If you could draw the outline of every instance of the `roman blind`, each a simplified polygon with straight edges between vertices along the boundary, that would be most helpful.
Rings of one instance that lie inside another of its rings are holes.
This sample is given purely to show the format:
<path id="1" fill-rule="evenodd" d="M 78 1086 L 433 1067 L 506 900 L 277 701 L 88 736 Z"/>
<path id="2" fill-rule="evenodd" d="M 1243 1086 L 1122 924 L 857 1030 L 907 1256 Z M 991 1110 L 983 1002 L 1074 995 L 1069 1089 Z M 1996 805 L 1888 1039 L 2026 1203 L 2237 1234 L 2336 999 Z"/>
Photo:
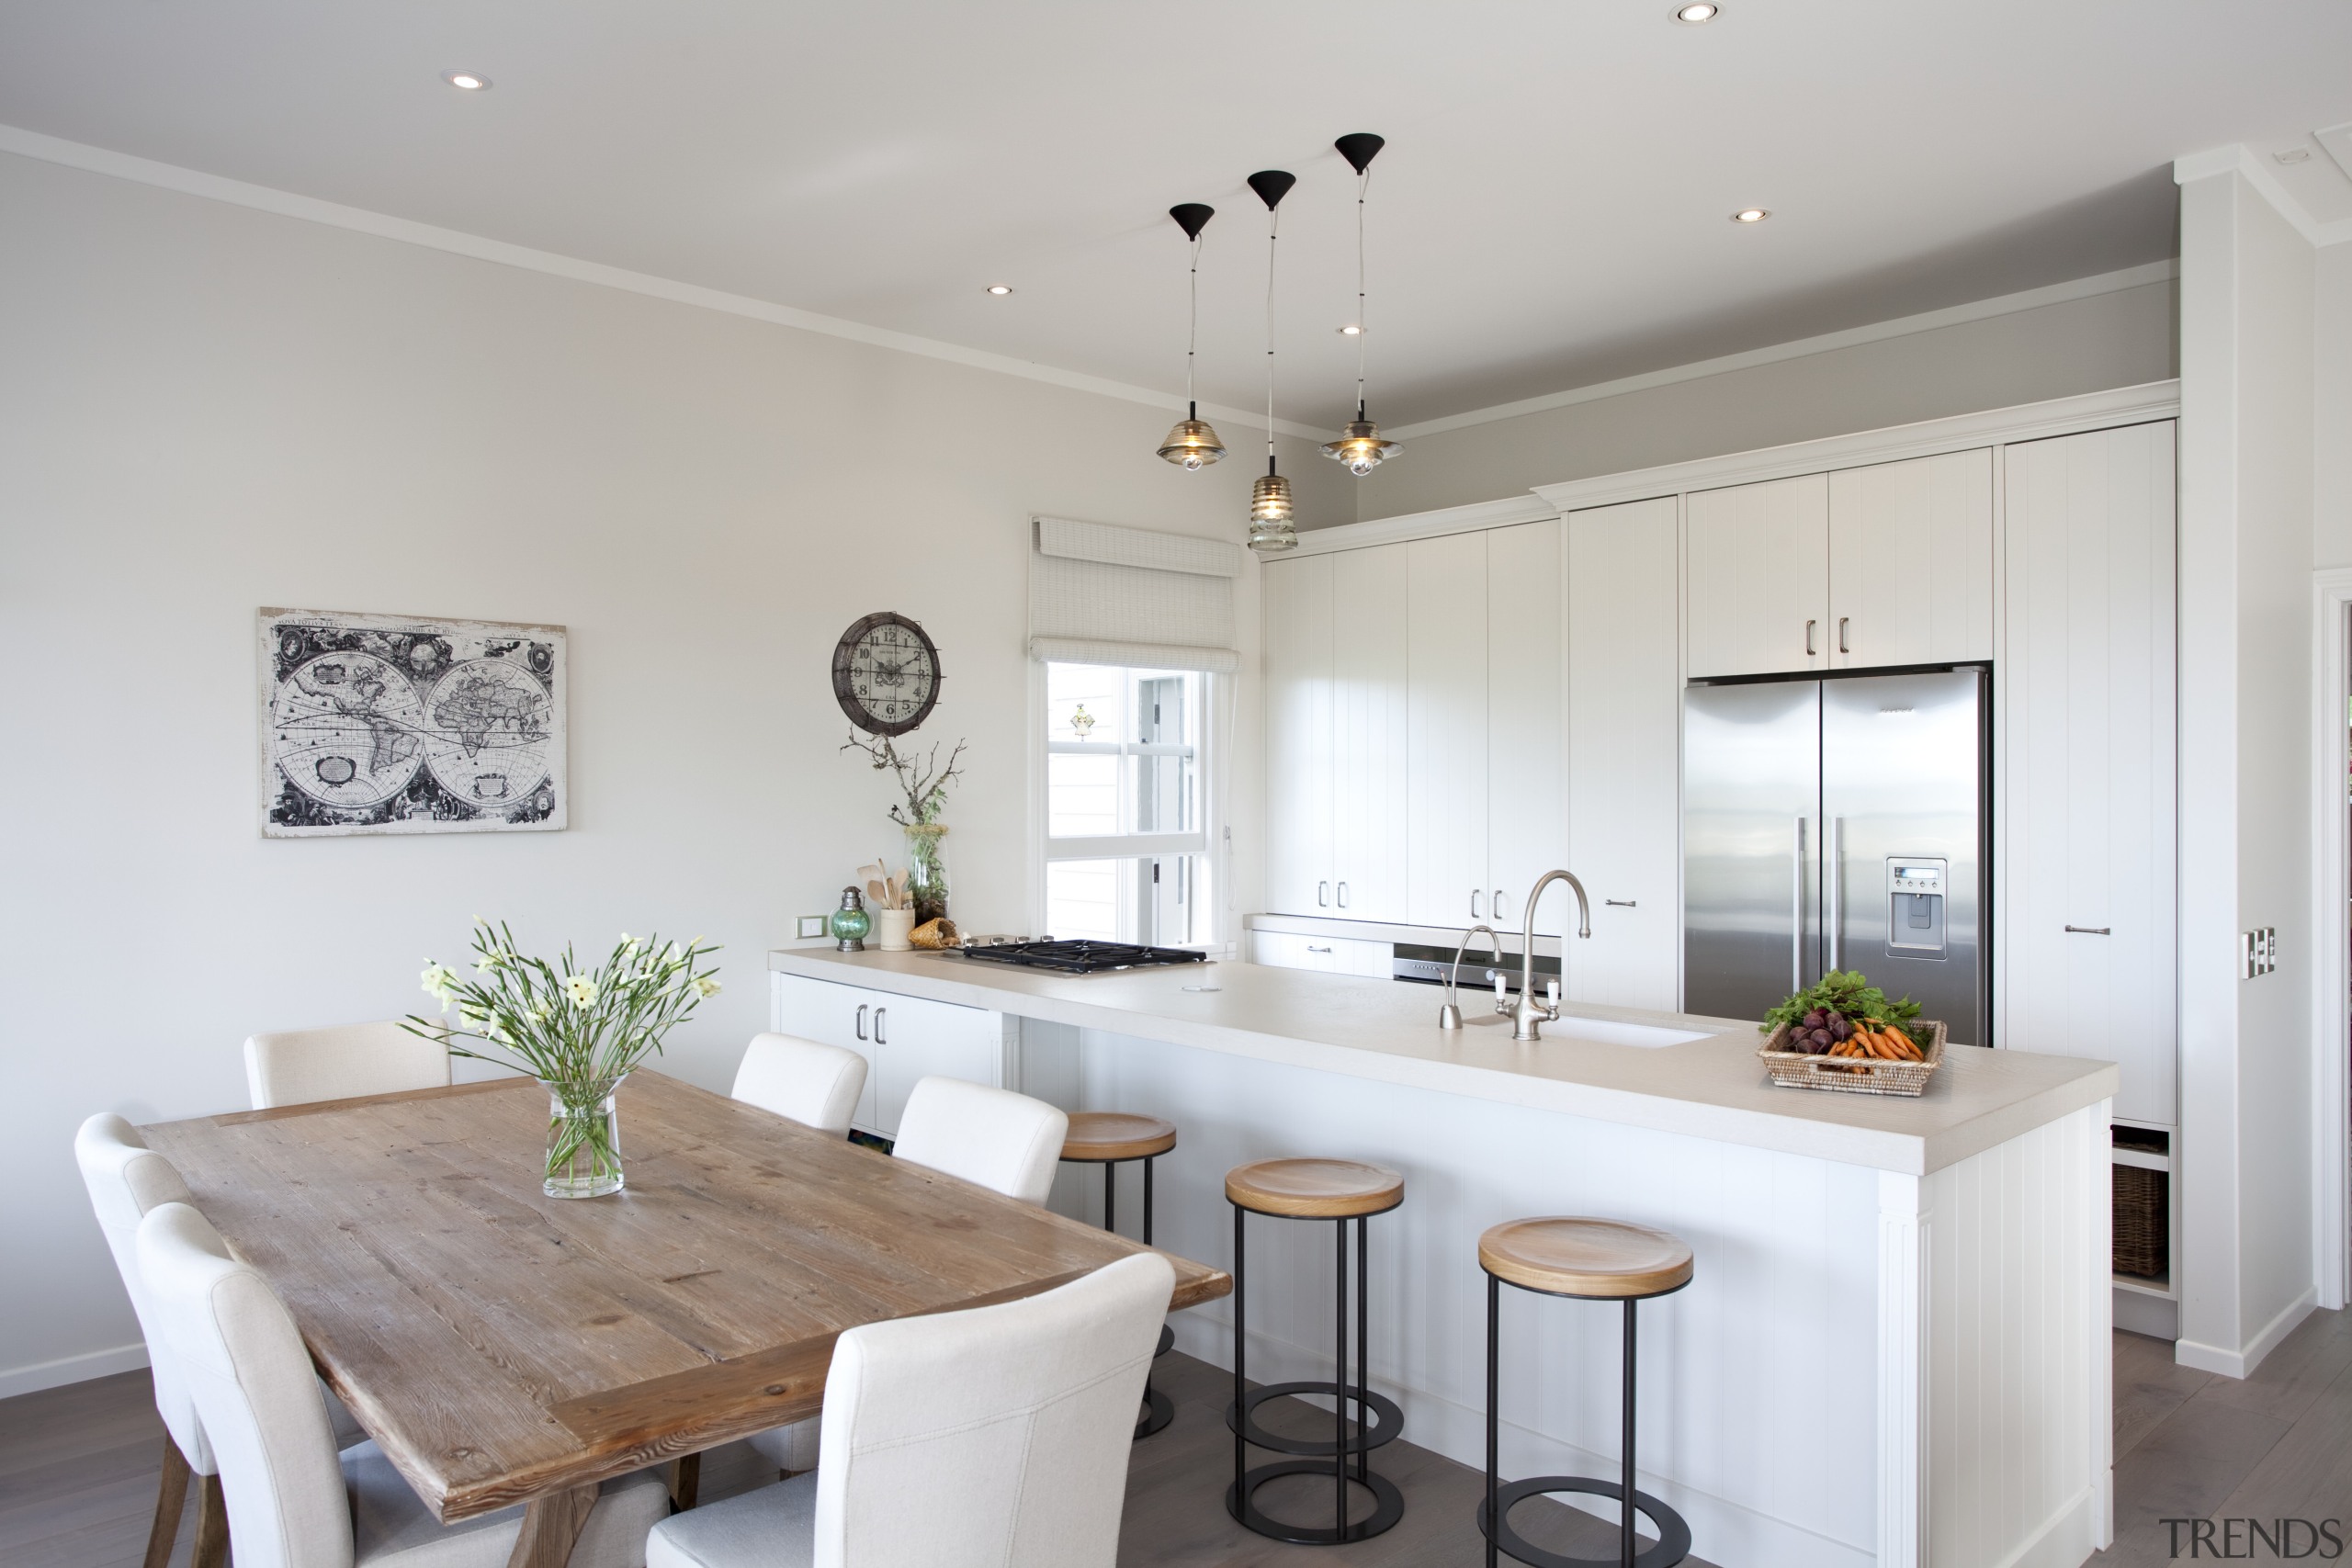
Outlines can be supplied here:
<path id="1" fill-rule="evenodd" d="M 1038 516 L 1035 518 L 1030 578 L 1030 654 L 1036 660 L 1229 673 L 1238 669 L 1232 582 L 1241 570 L 1241 547 L 1221 540 Z"/>

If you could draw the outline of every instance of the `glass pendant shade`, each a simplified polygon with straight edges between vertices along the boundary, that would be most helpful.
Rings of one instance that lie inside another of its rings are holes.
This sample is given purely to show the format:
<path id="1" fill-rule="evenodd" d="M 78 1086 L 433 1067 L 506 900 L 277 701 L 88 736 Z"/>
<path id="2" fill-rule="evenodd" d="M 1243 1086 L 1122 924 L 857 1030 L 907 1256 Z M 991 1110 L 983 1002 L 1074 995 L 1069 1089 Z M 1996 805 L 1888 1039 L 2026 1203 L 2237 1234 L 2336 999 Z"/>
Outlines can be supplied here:
<path id="1" fill-rule="evenodd" d="M 1213 427 L 1207 422 L 1189 416 L 1174 425 L 1158 453 L 1159 457 L 1189 471 L 1195 471 L 1214 463 L 1225 455 L 1225 449 Z"/>
<path id="2" fill-rule="evenodd" d="M 1278 554 L 1295 548 L 1298 541 L 1293 524 L 1292 495 L 1287 479 L 1272 473 L 1259 478 L 1253 484 L 1248 547 L 1260 555 Z"/>
<path id="3" fill-rule="evenodd" d="M 1351 472 L 1357 477 L 1367 475 L 1385 459 L 1401 451 L 1402 444 L 1383 438 L 1376 423 L 1362 418 L 1345 424 L 1340 439 L 1325 445 L 1320 448 L 1326 456 L 1345 463 Z"/>

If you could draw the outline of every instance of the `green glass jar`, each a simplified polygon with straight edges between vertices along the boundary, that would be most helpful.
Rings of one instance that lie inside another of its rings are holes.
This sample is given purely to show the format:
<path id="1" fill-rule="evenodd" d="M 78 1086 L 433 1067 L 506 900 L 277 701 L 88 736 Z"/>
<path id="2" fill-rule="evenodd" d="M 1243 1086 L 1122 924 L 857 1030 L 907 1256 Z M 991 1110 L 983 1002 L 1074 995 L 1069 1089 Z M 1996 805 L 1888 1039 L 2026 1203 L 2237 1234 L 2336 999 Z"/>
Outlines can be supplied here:
<path id="1" fill-rule="evenodd" d="M 844 886 L 841 905 L 830 917 L 830 927 L 839 951 L 846 953 L 864 952 L 864 937 L 871 933 L 873 925 L 872 917 L 864 906 L 862 896 L 855 886 Z"/>

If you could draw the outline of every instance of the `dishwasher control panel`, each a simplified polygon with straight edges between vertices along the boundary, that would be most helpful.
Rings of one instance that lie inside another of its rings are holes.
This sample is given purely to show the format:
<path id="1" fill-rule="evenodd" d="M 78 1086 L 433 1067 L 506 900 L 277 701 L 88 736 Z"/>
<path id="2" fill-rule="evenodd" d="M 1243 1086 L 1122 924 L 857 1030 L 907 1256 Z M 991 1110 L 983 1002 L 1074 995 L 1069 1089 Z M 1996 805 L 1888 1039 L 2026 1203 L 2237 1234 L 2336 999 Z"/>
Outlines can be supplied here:
<path id="1" fill-rule="evenodd" d="M 1885 861 L 1888 908 L 1887 943 L 1889 955 L 1916 958 L 1943 958 L 1947 944 L 1947 910 L 1950 872 L 1948 860 L 1939 857 L 1892 856 Z"/>

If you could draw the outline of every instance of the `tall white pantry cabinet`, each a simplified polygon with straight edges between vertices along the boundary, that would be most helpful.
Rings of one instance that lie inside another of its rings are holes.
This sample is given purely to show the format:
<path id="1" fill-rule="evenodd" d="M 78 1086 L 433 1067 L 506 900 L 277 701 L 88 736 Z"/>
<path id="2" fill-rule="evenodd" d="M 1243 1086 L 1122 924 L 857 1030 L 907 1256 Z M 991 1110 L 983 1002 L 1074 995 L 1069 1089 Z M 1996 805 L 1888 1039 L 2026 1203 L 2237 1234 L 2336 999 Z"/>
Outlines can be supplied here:
<path id="1" fill-rule="evenodd" d="M 1392 519 L 1265 567 L 1269 912 L 1455 931 L 1479 919 L 1513 932 L 1532 878 L 1555 864 L 1574 870 L 1589 891 L 1594 937 L 1566 946 L 1566 991 L 1575 999 L 1673 1010 L 1680 1005 L 1679 694 L 1687 679 L 1982 662 L 1995 670 L 1993 887 L 1995 1042 L 2005 1046 L 2120 1061 L 2117 1119 L 2169 1129 L 2175 1122 L 2174 424 L 2168 417 L 2102 422 L 2076 400 L 1962 421 L 1823 444 L 1818 471 L 1795 471 L 1808 447 L 1735 458 L 1544 490 L 1562 515 L 1498 526 Z M 1537 921 L 1544 935 L 1568 925 L 1572 900 L 1561 897 Z"/>

